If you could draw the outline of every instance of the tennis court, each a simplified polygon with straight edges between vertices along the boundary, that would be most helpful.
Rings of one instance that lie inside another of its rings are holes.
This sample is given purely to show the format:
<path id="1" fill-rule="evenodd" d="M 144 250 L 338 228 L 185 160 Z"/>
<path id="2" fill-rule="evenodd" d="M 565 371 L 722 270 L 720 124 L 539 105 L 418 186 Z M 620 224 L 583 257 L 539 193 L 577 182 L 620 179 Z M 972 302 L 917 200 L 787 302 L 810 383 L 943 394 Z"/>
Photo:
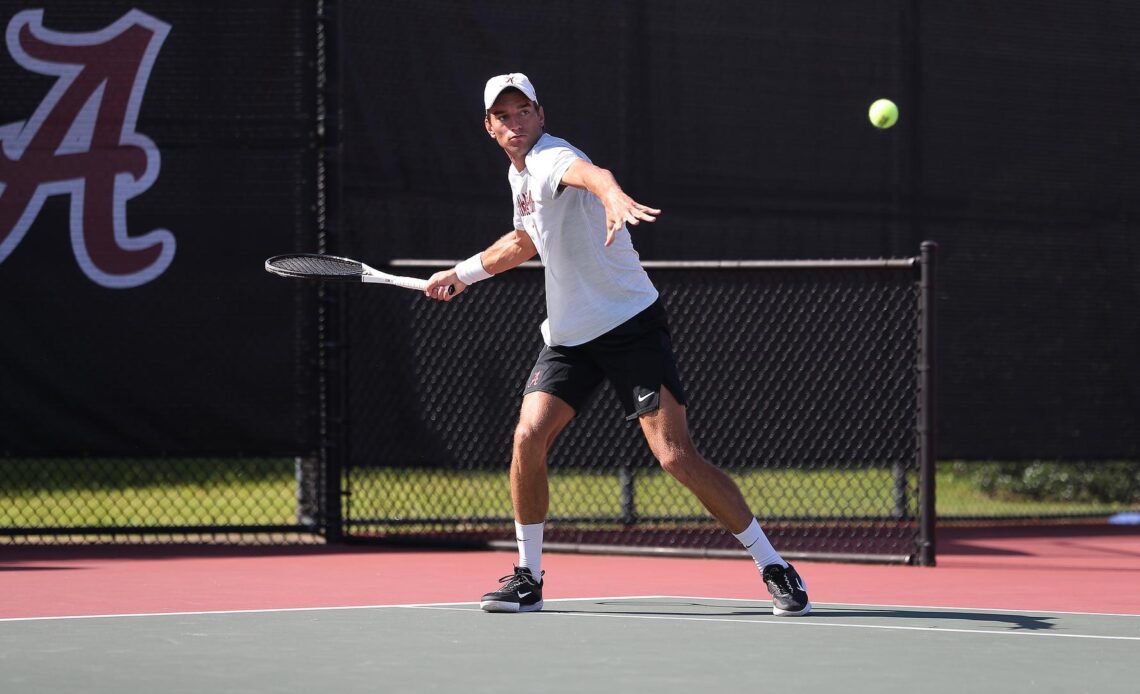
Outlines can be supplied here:
<path id="1" fill-rule="evenodd" d="M 513 619 L 485 614 L 469 603 L 107 617 L 8 622 L 0 626 L 5 651 L 27 653 L 6 669 L 7 691 L 311 691 L 329 687 L 337 691 L 418 691 L 495 692 L 529 683 L 540 691 L 689 691 L 700 685 L 731 691 L 784 681 L 799 691 L 901 691 L 923 681 L 925 691 L 1133 691 L 1140 616 L 837 604 L 819 603 L 813 618 L 793 621 L 774 618 L 766 601 L 685 596 L 633 596 L 551 600 L 547 610 Z"/>
<path id="2" fill-rule="evenodd" d="M 0 686 L 6 692 L 75 691 L 405 691 L 484 692 L 524 686 L 543 691 L 679 692 L 702 688 L 730 691 L 778 686 L 804 692 L 846 691 L 1135 691 L 1140 643 L 1140 535 L 1132 528 L 1090 528 L 942 532 L 938 568 L 806 562 L 799 564 L 816 600 L 812 616 L 796 619 L 776 618 L 750 563 L 743 560 L 552 554 L 548 559 L 548 604 L 540 614 L 484 614 L 473 601 L 515 559 L 510 552 L 434 552 L 344 548 L 10 547 L 0 565 L 0 650 L 4 655 Z"/>

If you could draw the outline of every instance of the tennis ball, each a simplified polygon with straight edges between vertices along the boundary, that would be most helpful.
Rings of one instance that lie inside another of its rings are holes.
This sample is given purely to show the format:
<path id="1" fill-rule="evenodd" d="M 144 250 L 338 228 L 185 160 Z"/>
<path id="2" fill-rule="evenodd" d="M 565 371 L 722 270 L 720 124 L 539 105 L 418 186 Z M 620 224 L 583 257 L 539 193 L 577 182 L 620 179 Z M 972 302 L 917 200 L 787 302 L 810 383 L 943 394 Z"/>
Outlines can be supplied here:
<path id="1" fill-rule="evenodd" d="M 898 109 L 895 103 L 888 99 L 878 99 L 871 104 L 868 113 L 868 117 L 873 126 L 880 129 L 887 129 L 894 125 L 898 119 Z"/>

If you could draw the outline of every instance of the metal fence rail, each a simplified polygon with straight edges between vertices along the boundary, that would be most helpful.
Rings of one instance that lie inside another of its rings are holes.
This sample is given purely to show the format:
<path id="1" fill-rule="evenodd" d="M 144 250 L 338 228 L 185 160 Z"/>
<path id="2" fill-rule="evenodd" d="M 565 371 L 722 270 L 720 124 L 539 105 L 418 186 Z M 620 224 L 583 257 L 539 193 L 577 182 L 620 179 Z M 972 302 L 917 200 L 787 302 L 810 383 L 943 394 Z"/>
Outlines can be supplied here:
<path id="1" fill-rule="evenodd" d="M 933 243 L 918 258 L 846 261 L 646 263 L 669 311 L 671 331 L 690 401 L 689 416 L 695 440 L 704 455 L 735 478 L 778 547 L 791 554 L 933 563 Z M 541 345 L 537 327 L 545 312 L 541 273 L 528 266 L 476 286 L 446 305 L 403 292 L 353 292 L 347 298 L 345 395 L 347 400 L 343 451 L 344 531 L 347 539 L 393 542 L 482 544 L 510 538 L 511 511 L 505 475 L 521 385 Z M 551 513 L 546 537 L 552 546 L 566 549 L 709 553 L 739 549 L 684 489 L 656 467 L 635 424 L 623 422 L 616 399 L 607 387 L 563 434 L 551 455 Z M 399 261 L 398 268 L 448 266 L 444 261 Z"/>

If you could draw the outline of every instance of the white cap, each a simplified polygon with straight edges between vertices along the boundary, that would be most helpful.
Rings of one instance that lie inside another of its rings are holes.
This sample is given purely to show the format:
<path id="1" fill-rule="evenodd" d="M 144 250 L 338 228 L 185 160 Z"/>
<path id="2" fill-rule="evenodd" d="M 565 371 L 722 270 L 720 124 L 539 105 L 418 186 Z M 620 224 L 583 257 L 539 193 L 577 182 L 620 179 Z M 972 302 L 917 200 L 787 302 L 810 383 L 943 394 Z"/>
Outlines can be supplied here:
<path id="1" fill-rule="evenodd" d="M 536 92 L 528 77 L 521 73 L 510 73 L 491 78 L 486 84 L 484 95 L 485 109 L 489 110 L 501 92 L 509 88 L 514 88 L 519 90 L 533 102 L 537 102 Z"/>

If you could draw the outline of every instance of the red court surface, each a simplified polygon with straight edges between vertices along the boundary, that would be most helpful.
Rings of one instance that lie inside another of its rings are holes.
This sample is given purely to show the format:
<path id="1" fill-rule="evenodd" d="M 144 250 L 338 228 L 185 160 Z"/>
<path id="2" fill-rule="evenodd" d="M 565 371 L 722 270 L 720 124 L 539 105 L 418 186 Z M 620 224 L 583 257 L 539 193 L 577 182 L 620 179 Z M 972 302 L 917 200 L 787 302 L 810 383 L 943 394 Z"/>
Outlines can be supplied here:
<path id="1" fill-rule="evenodd" d="M 0 546 L 0 618 L 276 609 L 475 601 L 509 571 L 516 557 L 512 552 L 459 552 L 399 550 L 374 547 L 28 546 Z M 1140 615 L 1140 527 L 1077 526 L 1057 528 L 942 530 L 939 535 L 937 568 L 798 561 L 814 602 L 1044 611 L 1066 611 Z M 768 597 L 753 565 L 746 559 L 706 559 L 548 553 L 543 559 L 547 577 L 546 598 L 654 595 L 764 599 Z"/>

